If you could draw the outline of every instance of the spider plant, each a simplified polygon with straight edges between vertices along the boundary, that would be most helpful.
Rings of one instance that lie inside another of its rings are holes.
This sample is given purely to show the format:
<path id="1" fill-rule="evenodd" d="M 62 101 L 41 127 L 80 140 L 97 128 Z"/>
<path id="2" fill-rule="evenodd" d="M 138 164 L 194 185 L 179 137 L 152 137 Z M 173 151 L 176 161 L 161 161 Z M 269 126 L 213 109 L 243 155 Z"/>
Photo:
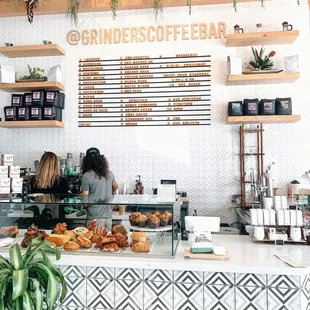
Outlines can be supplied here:
<path id="1" fill-rule="evenodd" d="M 62 302 L 67 294 L 66 284 L 64 278 L 59 269 L 55 267 L 51 260 L 48 257 L 46 253 L 55 254 L 57 261 L 60 257 L 60 251 L 52 243 L 38 239 L 34 239 L 27 248 L 25 254 L 22 255 L 18 244 L 13 245 L 10 249 L 9 254 L 9 259 L 0 256 L 0 310 L 40 310 L 44 309 L 53 310 L 58 299 Z M 39 254 L 42 257 L 38 258 Z"/>

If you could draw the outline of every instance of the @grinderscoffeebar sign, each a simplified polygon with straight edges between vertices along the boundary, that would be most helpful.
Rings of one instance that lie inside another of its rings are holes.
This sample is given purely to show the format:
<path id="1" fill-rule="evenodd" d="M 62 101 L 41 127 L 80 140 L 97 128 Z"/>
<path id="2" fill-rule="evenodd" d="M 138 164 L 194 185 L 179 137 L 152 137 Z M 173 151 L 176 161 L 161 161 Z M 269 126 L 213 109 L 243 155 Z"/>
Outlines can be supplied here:
<path id="1" fill-rule="evenodd" d="M 155 42 L 189 40 L 195 40 L 216 39 L 227 38 L 226 31 L 226 22 L 220 22 L 216 23 L 212 22 L 210 23 L 178 24 L 170 25 L 146 26 L 134 27 L 112 28 L 86 29 L 80 31 L 76 30 L 72 30 L 67 33 L 67 42 L 71 45 L 76 45 L 80 44 L 85 45 L 102 45 L 109 44 Z"/>

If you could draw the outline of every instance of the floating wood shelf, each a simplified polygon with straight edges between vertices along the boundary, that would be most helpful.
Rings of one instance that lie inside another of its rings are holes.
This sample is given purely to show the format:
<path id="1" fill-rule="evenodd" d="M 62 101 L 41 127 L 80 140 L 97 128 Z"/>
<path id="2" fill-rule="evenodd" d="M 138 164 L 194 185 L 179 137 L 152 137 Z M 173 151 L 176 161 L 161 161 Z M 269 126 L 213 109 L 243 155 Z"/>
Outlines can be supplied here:
<path id="1" fill-rule="evenodd" d="M 300 115 L 262 115 L 258 116 L 229 116 L 228 115 L 226 124 L 249 124 L 268 123 L 294 123 L 300 121 L 301 117 Z"/>
<path id="2" fill-rule="evenodd" d="M 65 52 L 63 48 L 56 44 L 42 44 L 40 45 L 36 45 L 18 46 L 0 47 L 0 53 L 10 58 L 32 57 L 51 56 L 61 56 L 65 55 Z"/>
<path id="3" fill-rule="evenodd" d="M 35 14 L 38 15 L 63 14 L 67 14 L 68 10 L 68 0 L 50 0 L 46 1 L 44 5 L 38 6 L 35 10 Z M 19 1 L 12 11 L 12 1 L 0 1 L 0 17 L 25 16 L 25 6 L 24 1 Z M 94 12 L 109 11 L 111 10 L 109 1 L 95 0 L 90 1 L 80 1 L 80 5 L 79 12 L 83 13 L 88 12 Z M 118 10 L 142 9 L 146 9 L 153 8 L 153 0 L 138 0 L 134 1 L 128 0 L 122 0 L 119 6 Z M 227 4 L 231 4 L 231 9 L 233 12 L 232 0 L 193 0 L 191 4 L 193 5 L 191 6 L 200 5 Z M 186 2 L 182 0 L 163 0 L 163 7 L 175 7 L 186 6 Z M 238 3 L 243 2 L 257 2 L 257 0 L 238 0 Z"/>
<path id="4" fill-rule="evenodd" d="M 229 34 L 227 38 L 226 46 L 229 47 L 250 46 L 275 45 L 292 44 L 297 38 L 299 34 L 299 30 L 294 30 L 292 31 L 275 31 L 265 32 L 249 33 L 233 34 Z"/>
<path id="5" fill-rule="evenodd" d="M 43 120 L 39 121 L 6 121 L 0 122 L 0 127 L 5 128 L 62 128 L 64 127 L 64 123 L 59 121 L 51 120 Z"/>
<path id="6" fill-rule="evenodd" d="M 262 84 L 273 84 L 288 83 L 292 83 L 296 81 L 300 77 L 300 73 L 298 72 L 281 72 L 279 73 L 257 74 L 249 74 L 235 75 L 231 75 L 227 77 L 226 86 L 238 85 Z"/>
<path id="7" fill-rule="evenodd" d="M 3 90 L 9 92 L 22 92 L 30 90 L 36 90 L 40 89 L 51 90 L 59 90 L 63 91 L 65 86 L 60 83 L 56 82 L 51 82 L 45 81 L 47 82 L 24 82 L 16 83 L 0 84 L 0 90 Z"/>

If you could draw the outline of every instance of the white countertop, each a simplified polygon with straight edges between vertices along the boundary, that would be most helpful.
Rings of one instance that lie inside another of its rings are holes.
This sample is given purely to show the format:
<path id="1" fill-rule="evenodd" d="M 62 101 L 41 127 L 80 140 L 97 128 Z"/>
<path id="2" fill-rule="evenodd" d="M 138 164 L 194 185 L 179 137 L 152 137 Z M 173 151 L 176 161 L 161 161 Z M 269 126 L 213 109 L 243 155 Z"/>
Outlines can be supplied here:
<path id="1" fill-rule="evenodd" d="M 176 270 L 180 270 L 221 272 L 244 273 L 269 274 L 300 275 L 310 274 L 310 267 L 306 268 L 294 268 L 284 263 L 273 255 L 276 254 L 285 256 L 290 255 L 296 260 L 301 260 L 310 265 L 310 246 L 302 245 L 286 245 L 282 248 L 276 247 L 272 244 L 268 244 L 254 243 L 249 236 L 223 235 L 212 235 L 212 241 L 217 244 L 225 246 L 226 250 L 230 252 L 230 259 L 225 261 L 217 260 L 216 261 L 184 258 L 183 253 L 187 245 L 187 241 L 180 241 L 175 258 L 152 258 L 126 257 L 119 255 L 82 254 L 76 255 L 68 253 L 63 254 L 61 260 L 55 263 L 62 265 L 93 266 L 124 268 L 151 269 Z"/>

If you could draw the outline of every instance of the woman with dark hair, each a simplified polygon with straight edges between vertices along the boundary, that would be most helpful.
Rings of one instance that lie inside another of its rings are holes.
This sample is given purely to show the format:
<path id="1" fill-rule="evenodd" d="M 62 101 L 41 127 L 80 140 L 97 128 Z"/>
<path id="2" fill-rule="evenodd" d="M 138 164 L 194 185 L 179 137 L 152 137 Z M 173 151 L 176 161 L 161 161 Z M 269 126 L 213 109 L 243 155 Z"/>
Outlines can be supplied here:
<path id="1" fill-rule="evenodd" d="M 60 175 L 60 170 L 58 164 L 57 157 L 54 153 L 50 152 L 45 152 L 41 158 L 38 169 L 35 176 L 30 180 L 31 192 L 32 193 L 57 194 L 68 194 L 69 187 L 66 179 Z"/>
<path id="2" fill-rule="evenodd" d="M 86 155 L 83 160 L 82 169 L 83 176 L 82 177 L 81 187 L 82 195 L 91 195 L 98 200 L 103 201 L 111 197 L 113 193 L 118 189 L 118 185 L 111 170 L 109 170 L 109 165 L 107 160 L 100 152 L 97 148 L 91 148 L 87 150 Z M 104 225 L 109 231 L 112 226 L 112 207 L 103 205 L 89 205 L 87 211 L 87 220 L 91 221 L 92 220 L 96 219 L 98 225 Z"/>

